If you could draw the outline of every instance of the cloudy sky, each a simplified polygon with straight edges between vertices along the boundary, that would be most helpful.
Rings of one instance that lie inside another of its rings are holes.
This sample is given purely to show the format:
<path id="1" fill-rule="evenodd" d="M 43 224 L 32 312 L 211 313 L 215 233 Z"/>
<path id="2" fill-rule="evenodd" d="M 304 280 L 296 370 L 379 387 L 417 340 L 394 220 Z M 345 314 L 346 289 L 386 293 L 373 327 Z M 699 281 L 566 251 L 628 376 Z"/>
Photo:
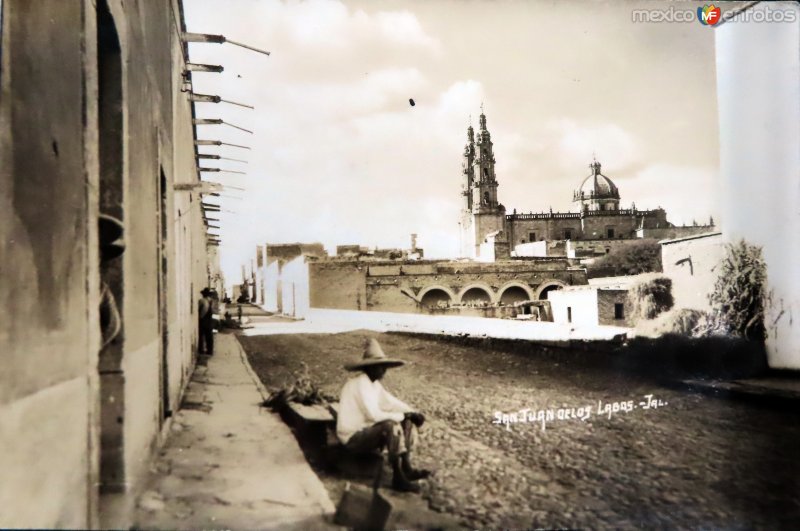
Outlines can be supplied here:
<path id="1" fill-rule="evenodd" d="M 228 44 L 191 44 L 191 61 L 224 65 L 223 74 L 194 73 L 194 91 L 256 106 L 253 111 L 226 104 L 197 104 L 197 116 L 222 119 L 255 131 L 252 136 L 225 126 L 198 126 L 199 137 L 249 145 L 252 151 L 214 147 L 204 151 L 249 160 L 248 164 L 227 161 L 222 167 L 247 171 L 247 175 L 213 175 L 227 184 L 247 189 L 222 200 L 223 269 L 231 281 L 238 279 L 240 265 L 252 259 L 256 244 L 319 240 L 332 250 L 338 243 L 407 248 L 413 232 L 430 258 L 457 255 L 461 155 L 471 114 L 475 126 L 482 101 L 495 145 L 500 200 L 509 211 L 573 210 L 572 192 L 587 173 L 593 152 L 620 189 L 623 207 L 665 208 L 673 224 L 718 218 L 717 196 L 718 152 L 713 30 L 698 23 L 632 23 L 633 9 L 696 9 L 697 3 L 553 1 L 359 1 L 185 0 L 188 31 L 217 34 L 271 51 L 269 58 Z"/>

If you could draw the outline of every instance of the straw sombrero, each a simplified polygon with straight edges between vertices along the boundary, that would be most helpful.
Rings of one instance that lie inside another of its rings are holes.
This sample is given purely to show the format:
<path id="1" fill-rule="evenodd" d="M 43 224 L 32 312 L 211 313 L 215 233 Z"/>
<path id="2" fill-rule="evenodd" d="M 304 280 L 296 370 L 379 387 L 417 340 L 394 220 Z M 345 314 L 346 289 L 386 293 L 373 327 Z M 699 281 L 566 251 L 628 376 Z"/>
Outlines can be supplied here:
<path id="1" fill-rule="evenodd" d="M 403 360 L 389 358 L 386 356 L 377 340 L 371 338 L 366 343 L 362 360 L 356 363 L 345 365 L 345 370 L 352 371 L 360 370 L 367 367 L 379 365 L 383 365 L 388 368 L 401 366 L 405 364 Z"/>

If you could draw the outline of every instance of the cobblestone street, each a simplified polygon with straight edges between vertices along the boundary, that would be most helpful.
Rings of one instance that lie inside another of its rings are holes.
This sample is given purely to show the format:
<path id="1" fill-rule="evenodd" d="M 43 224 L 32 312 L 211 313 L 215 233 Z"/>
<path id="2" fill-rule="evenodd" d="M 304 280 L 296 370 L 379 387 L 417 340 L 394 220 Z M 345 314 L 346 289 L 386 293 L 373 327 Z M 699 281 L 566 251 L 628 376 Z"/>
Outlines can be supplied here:
<path id="1" fill-rule="evenodd" d="M 424 486 L 423 493 L 431 508 L 451 515 L 467 527 L 695 528 L 785 528 L 800 518 L 800 469 L 797 452 L 800 447 L 800 429 L 796 415 L 661 387 L 646 379 L 601 368 L 587 368 L 575 357 L 556 354 L 554 350 L 533 345 L 525 355 L 406 335 L 354 332 L 341 334 L 283 335 L 240 338 L 253 366 L 267 388 L 276 388 L 290 381 L 303 362 L 307 363 L 313 380 L 336 397 L 348 374 L 341 366 L 360 357 L 365 337 L 378 337 L 388 356 L 404 358 L 409 364 L 386 375 L 386 388 L 427 414 L 417 461 L 437 472 Z M 494 424 L 495 412 L 511 413 L 530 407 L 531 413 L 552 408 L 555 416 L 542 431 L 541 423 Z M 585 420 L 557 418 L 559 408 L 590 408 L 591 416 Z M 598 415 L 596 410 L 612 403 L 630 401 L 636 406 L 632 411 Z M 647 394 L 663 403 L 662 407 L 644 409 Z"/>

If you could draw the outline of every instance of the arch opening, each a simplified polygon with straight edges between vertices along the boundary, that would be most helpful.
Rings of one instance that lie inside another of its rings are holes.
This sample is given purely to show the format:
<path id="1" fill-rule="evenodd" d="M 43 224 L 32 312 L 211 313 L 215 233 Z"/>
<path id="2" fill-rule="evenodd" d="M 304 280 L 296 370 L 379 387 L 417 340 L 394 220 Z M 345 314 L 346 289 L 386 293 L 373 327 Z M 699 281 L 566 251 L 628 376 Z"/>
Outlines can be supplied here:
<path id="1" fill-rule="evenodd" d="M 558 290 L 562 290 L 563 286 L 558 284 L 554 284 L 547 286 L 543 289 L 542 289 L 539 295 L 539 300 L 548 300 L 548 296 L 550 292 Z"/>
<path id="2" fill-rule="evenodd" d="M 423 306 L 430 308 L 449 306 L 451 304 L 452 300 L 451 296 L 445 291 L 439 288 L 433 288 L 424 294 L 420 301 Z"/>
<path id="3" fill-rule="evenodd" d="M 530 301 L 530 296 L 526 290 L 519 286 L 510 286 L 503 291 L 500 298 L 500 303 L 504 305 L 512 305 L 518 302 Z"/>
<path id="4" fill-rule="evenodd" d="M 491 303 L 491 295 L 484 289 L 480 287 L 472 287 L 463 293 L 461 300 L 461 304 L 472 304 L 487 305 Z"/>

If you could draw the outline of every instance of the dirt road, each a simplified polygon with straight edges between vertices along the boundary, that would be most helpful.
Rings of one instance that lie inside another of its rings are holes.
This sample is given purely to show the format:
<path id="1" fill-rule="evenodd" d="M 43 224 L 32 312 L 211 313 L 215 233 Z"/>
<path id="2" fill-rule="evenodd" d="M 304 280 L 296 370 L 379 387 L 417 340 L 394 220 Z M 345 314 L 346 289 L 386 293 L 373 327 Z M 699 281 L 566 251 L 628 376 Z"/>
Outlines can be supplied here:
<path id="1" fill-rule="evenodd" d="M 748 405 L 659 387 L 649 380 L 600 368 L 588 368 L 543 347 L 531 346 L 528 352 L 514 353 L 404 335 L 356 332 L 339 334 L 291 335 L 240 338 L 255 369 L 267 387 L 281 387 L 305 361 L 314 380 L 326 391 L 336 395 L 349 374 L 341 366 L 360 357 L 365 337 L 377 337 L 388 355 L 408 360 L 407 366 L 388 372 L 384 386 L 428 415 L 418 459 L 421 465 L 437 470 L 422 492 L 432 509 L 450 514 L 468 527 L 673 528 L 785 528 L 800 519 L 800 426 L 797 416 Z M 496 413 L 505 413 L 508 424 L 496 424 Z"/>

